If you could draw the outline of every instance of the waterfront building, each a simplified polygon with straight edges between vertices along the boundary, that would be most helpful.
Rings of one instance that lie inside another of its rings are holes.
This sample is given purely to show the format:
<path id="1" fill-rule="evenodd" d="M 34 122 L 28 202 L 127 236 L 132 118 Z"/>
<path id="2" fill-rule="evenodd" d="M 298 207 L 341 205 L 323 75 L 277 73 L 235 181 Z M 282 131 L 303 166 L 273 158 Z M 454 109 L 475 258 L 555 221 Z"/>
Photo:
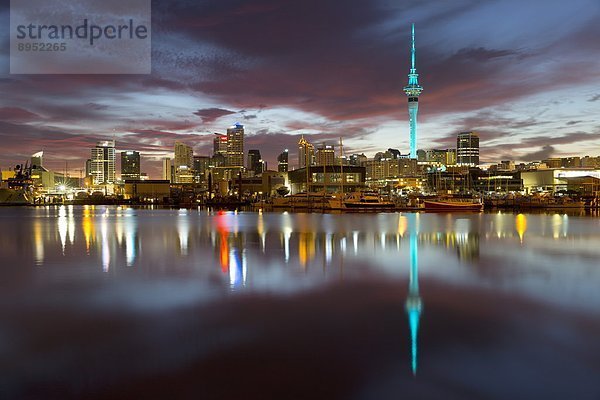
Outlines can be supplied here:
<path id="1" fill-rule="evenodd" d="M 135 200 L 143 202 L 165 202 L 170 196 L 170 184 L 169 180 L 125 180 L 123 193 L 126 200 Z"/>
<path id="2" fill-rule="evenodd" d="M 576 168 L 553 168 L 549 169 L 542 169 L 531 171 L 522 171 L 521 176 L 523 183 L 524 189 L 529 193 L 545 191 L 552 192 L 572 190 L 589 193 L 600 191 L 600 185 L 596 182 L 600 181 L 600 169 Z"/>
<path id="3" fill-rule="evenodd" d="M 475 166 L 479 165 L 479 135 L 474 132 L 460 132 L 457 137 L 457 164 L 465 166 Z"/>
<path id="4" fill-rule="evenodd" d="M 411 68 L 408 77 L 408 85 L 403 88 L 408 100 L 409 123 L 410 131 L 409 139 L 410 145 L 410 152 L 409 154 L 410 158 L 417 159 L 417 118 L 419 101 L 419 97 L 424 88 L 419 85 L 418 76 L 420 75 L 417 73 L 416 64 L 415 33 L 414 24 L 413 22 L 412 27 L 411 56 Z"/>
<path id="5" fill-rule="evenodd" d="M 139 180 L 141 176 L 140 155 L 139 151 L 122 151 L 121 154 L 121 180 Z"/>
<path id="6" fill-rule="evenodd" d="M 234 124 L 234 125 L 227 129 L 227 166 L 232 167 L 244 167 L 244 161 L 244 126 L 238 123 Z"/>
<path id="7" fill-rule="evenodd" d="M 277 158 L 278 164 L 278 172 L 288 172 L 289 166 L 289 154 L 288 149 L 286 149 L 281 153 L 279 154 Z"/>
<path id="8" fill-rule="evenodd" d="M 288 173 L 289 181 L 291 188 L 291 193 L 294 194 L 307 190 L 307 178 L 308 180 L 308 190 L 311 192 L 321 192 L 324 190 L 329 193 L 340 192 L 343 186 L 345 192 L 351 192 L 359 189 L 365 187 L 366 175 L 366 167 L 350 166 L 330 165 L 328 166 L 309 166 L 308 170 L 304 168 L 293 170 Z"/>
<path id="9" fill-rule="evenodd" d="M 115 140 L 98 141 L 96 147 L 92 148 L 91 153 L 91 163 L 90 174 L 92 178 L 92 185 L 114 184 L 115 180 L 116 161 L 115 146 Z"/>

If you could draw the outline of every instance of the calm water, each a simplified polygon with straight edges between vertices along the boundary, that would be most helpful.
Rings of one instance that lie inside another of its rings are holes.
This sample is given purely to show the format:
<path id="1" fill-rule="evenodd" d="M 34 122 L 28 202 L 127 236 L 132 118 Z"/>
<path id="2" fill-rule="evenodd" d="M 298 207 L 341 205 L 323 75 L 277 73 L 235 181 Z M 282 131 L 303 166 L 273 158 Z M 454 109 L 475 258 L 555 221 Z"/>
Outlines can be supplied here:
<path id="1" fill-rule="evenodd" d="M 103 207 L 56 207 L 48 208 L 0 208 L 0 399 L 136 398 L 267 399 L 512 398 L 600 399 L 600 219 L 593 216 L 489 214 L 313 214 L 212 212 L 192 210 L 150 210 Z"/>

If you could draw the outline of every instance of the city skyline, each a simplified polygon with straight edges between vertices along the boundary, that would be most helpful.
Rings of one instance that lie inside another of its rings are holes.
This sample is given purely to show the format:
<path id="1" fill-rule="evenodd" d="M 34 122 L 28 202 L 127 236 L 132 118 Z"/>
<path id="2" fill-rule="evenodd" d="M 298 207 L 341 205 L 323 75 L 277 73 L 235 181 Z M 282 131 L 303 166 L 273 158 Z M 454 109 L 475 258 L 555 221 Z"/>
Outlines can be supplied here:
<path id="1" fill-rule="evenodd" d="M 238 121 L 246 127 L 246 149 L 258 149 L 269 165 L 277 165 L 276 156 L 289 147 L 292 161 L 301 135 L 316 145 L 344 137 L 345 153 L 376 153 L 390 147 L 409 152 L 409 127 L 403 88 L 410 65 L 410 31 L 413 21 L 418 29 L 419 72 L 428 89 L 419 114 L 419 149 L 452 148 L 459 131 L 477 131 L 481 137 L 481 163 L 510 159 L 522 162 L 571 155 L 600 155 L 600 127 L 593 117 L 600 105 L 599 72 L 595 41 L 600 29 L 594 22 L 600 13 L 600 5 L 590 0 L 577 0 L 568 4 L 526 3 L 499 1 L 483 4 L 467 1 L 445 4 L 439 1 L 395 6 L 380 2 L 331 2 L 309 5 L 268 1 L 205 6 L 178 2 L 173 7 L 154 3 L 153 38 L 153 74 L 135 76 L 79 75 L 33 76 L 8 74 L 8 47 L 5 39 L 1 58 L 3 97 L 0 107 L 0 136 L 4 143 L 0 164 L 3 168 L 24 162 L 33 153 L 44 149 L 49 168 L 62 169 L 67 160 L 72 171 L 81 169 L 96 141 L 116 139 L 118 149 L 141 151 L 144 167 L 150 176 L 160 177 L 162 157 L 171 156 L 175 140 L 193 146 L 195 155 L 212 155 L 213 135 Z M 8 34 L 8 6 L 0 8 L 3 38 Z M 233 22 L 244 34 L 229 29 Z"/>

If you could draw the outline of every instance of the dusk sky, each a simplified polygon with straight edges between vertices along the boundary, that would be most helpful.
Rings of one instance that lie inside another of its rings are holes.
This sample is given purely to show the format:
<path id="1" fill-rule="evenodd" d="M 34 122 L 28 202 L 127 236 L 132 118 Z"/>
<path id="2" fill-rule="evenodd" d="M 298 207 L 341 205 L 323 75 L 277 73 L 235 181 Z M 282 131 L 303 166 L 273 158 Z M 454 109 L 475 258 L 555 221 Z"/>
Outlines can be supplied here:
<path id="1" fill-rule="evenodd" d="M 600 156 L 600 2 L 596 0 L 489 0 L 417 0 L 413 1 L 335 0 L 175 1 L 152 3 L 152 75 L 9 75 L 9 1 L 3 1 L 0 10 L 0 168 L 23 162 L 33 153 L 44 149 L 47 168 L 62 170 L 67 160 L 71 172 L 81 169 L 95 141 L 116 136 L 118 150 L 139 150 L 143 153 L 142 170 L 157 179 L 160 174 L 160 158 L 171 155 L 176 139 L 192 145 L 197 155 L 211 155 L 213 132 L 223 132 L 236 121 L 246 125 L 246 150 L 258 148 L 273 169 L 277 154 L 288 147 L 292 166 L 296 165 L 296 144 L 303 133 L 312 143 L 337 143 L 342 136 L 346 153 L 363 152 L 369 157 L 392 146 L 408 153 L 408 124 L 407 101 L 402 89 L 406 83 L 410 59 L 410 23 L 416 23 L 417 66 L 424 91 L 420 98 L 418 147 L 424 149 L 455 147 L 456 133 L 473 129 L 481 134 L 481 162 L 507 160 L 526 161 L 555 156 L 580 155 Z"/>

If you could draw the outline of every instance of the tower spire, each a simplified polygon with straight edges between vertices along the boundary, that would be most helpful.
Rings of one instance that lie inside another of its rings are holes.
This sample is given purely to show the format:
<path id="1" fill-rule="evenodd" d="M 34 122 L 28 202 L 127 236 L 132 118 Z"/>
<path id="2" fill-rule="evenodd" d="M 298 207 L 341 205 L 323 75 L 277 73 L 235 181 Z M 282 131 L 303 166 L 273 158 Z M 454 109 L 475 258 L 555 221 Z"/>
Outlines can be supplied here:
<path id="1" fill-rule="evenodd" d="M 414 23 L 412 23 L 412 38 L 411 57 L 411 73 L 416 73 L 416 69 L 415 62 L 416 57 L 415 40 L 415 36 Z"/>
<path id="2" fill-rule="evenodd" d="M 416 67 L 416 57 L 415 34 L 414 22 L 411 26 L 411 68 L 408 75 L 408 84 L 403 89 L 408 98 L 409 123 L 410 127 L 410 158 L 416 159 L 417 157 L 416 153 L 417 147 L 417 125 L 418 103 L 418 99 L 423 89 L 423 87 L 419 85 L 418 79 L 418 75 Z"/>

